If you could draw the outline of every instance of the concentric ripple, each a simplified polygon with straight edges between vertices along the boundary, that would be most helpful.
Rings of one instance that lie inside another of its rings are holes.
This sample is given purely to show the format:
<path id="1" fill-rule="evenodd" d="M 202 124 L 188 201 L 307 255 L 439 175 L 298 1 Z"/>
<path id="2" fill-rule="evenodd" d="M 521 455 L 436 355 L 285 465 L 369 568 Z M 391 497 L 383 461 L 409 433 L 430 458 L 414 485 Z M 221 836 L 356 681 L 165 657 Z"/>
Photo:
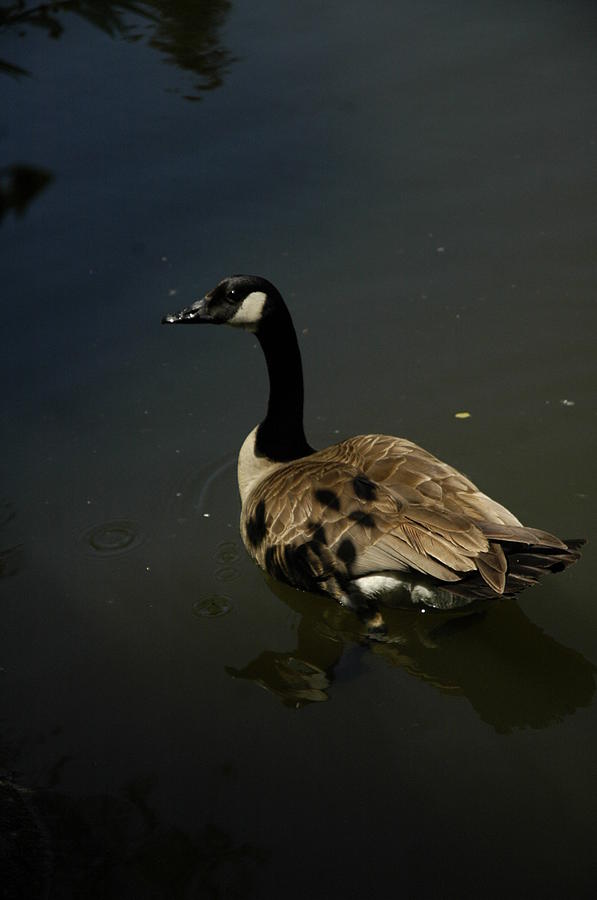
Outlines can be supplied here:
<path id="1" fill-rule="evenodd" d="M 200 618 L 208 617 L 212 618 L 222 616 L 228 613 L 233 608 L 230 599 L 222 595 L 213 594 L 195 602 L 192 606 L 193 614 Z"/>
<path id="2" fill-rule="evenodd" d="M 94 554 L 104 557 L 111 557 L 130 552 L 142 543 L 142 538 L 136 523 L 130 520 L 120 519 L 99 524 L 87 530 L 83 537 L 84 541 Z"/>

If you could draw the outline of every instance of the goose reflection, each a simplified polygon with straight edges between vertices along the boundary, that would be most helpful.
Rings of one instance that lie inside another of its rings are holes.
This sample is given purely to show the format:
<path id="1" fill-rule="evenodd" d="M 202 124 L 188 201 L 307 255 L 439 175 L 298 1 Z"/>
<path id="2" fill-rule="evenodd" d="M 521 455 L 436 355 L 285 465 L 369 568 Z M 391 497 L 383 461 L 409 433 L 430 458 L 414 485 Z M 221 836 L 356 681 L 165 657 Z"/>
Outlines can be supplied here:
<path id="1" fill-rule="evenodd" d="M 524 728 L 542 729 L 590 704 L 594 693 L 596 667 L 578 652 L 557 642 L 529 620 L 516 601 L 511 599 L 470 612 L 444 614 L 404 609 L 383 610 L 388 632 L 384 641 L 371 641 L 354 615 L 338 606 L 322 604 L 321 598 L 295 590 L 268 578 L 268 586 L 286 605 L 301 616 L 295 649 L 285 654 L 265 649 L 242 669 L 227 667 L 229 675 L 253 681 L 279 697 L 285 705 L 296 707 L 329 699 L 335 680 L 358 678 L 369 652 L 381 657 L 389 664 L 400 667 L 444 693 L 466 697 L 478 716 L 501 734 Z"/>

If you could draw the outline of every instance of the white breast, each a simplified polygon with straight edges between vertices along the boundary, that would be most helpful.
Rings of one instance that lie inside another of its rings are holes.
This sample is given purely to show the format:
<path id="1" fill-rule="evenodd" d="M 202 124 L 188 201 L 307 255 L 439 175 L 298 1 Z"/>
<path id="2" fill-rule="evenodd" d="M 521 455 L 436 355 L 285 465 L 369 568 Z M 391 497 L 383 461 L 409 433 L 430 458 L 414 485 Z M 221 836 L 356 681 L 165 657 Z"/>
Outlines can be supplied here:
<path id="1" fill-rule="evenodd" d="M 249 433 L 243 444 L 239 453 L 237 470 L 238 482 L 242 506 L 255 487 L 261 480 L 283 464 L 274 462 L 256 451 L 256 436 L 259 425 Z"/>

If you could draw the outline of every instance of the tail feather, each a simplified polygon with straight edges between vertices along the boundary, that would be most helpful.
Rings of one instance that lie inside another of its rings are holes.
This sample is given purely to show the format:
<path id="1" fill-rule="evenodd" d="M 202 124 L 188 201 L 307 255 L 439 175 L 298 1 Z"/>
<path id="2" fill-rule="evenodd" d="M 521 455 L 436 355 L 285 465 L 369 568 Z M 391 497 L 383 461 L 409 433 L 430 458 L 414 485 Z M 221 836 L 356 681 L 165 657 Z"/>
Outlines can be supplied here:
<path id="1" fill-rule="evenodd" d="M 510 532 L 510 539 L 502 539 L 499 545 L 505 556 L 507 568 L 504 580 L 500 579 L 495 570 L 487 565 L 487 560 L 481 560 L 477 572 L 466 576 L 459 582 L 450 585 L 449 589 L 452 593 L 471 599 L 485 599 L 499 595 L 513 595 L 537 583 L 542 576 L 548 573 L 559 573 L 580 559 L 580 548 L 586 543 L 585 539 L 570 539 L 563 541 L 535 529 L 507 527 L 503 530 Z M 502 525 L 495 529 L 492 525 L 483 529 L 487 536 L 497 537 L 496 530 L 502 530 Z M 539 541 L 525 543 L 532 536 Z M 512 531 L 517 534 L 512 538 Z"/>
<path id="2" fill-rule="evenodd" d="M 564 542 L 570 551 L 578 551 L 586 544 L 586 538 L 578 538 L 576 539 L 565 539 Z M 580 557 L 580 553 L 579 551 L 578 556 Z"/>
<path id="3" fill-rule="evenodd" d="M 529 546 L 566 550 L 567 545 L 554 535 L 543 530 L 530 527 L 505 525 L 487 522 L 477 522 L 477 526 L 487 538 L 503 543 L 523 544 Z"/>

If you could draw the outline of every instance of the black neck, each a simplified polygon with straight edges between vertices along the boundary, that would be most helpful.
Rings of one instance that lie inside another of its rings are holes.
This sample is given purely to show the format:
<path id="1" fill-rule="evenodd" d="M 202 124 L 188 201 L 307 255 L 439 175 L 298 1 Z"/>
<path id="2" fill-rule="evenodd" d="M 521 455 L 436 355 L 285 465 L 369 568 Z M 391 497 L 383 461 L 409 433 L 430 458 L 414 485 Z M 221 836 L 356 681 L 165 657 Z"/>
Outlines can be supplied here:
<path id="1" fill-rule="evenodd" d="M 306 440 L 303 427 L 303 381 L 301 357 L 295 332 L 289 312 L 281 300 L 275 312 L 263 320 L 256 332 L 266 359 L 270 385 L 269 403 L 266 417 L 258 428 L 256 446 L 258 452 L 275 461 L 288 461 L 308 455 L 314 452 Z"/>

